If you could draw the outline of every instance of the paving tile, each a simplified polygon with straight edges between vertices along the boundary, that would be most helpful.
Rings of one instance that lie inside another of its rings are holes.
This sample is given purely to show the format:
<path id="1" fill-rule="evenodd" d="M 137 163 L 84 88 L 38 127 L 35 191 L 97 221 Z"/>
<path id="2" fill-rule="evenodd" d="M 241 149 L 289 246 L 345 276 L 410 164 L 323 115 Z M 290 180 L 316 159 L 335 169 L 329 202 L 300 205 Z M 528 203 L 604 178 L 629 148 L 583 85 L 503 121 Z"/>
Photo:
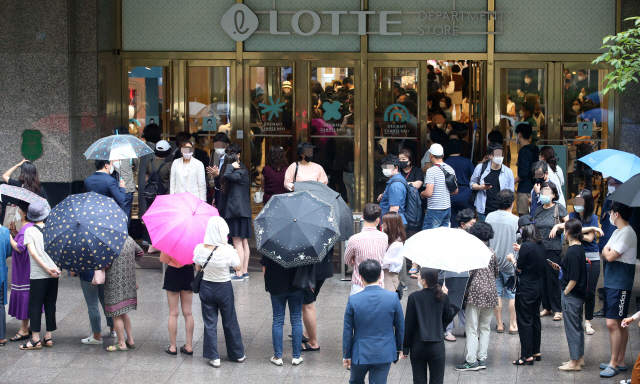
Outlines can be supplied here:
<path id="1" fill-rule="evenodd" d="M 11 368 L 4 372 L 0 377 L 0 383 L 9 383 L 13 384 L 18 383 L 51 383 L 56 377 L 64 368 L 62 367 L 52 367 L 30 366 L 27 370 L 24 365 L 18 364 L 14 364 Z"/>
<path id="2" fill-rule="evenodd" d="M 90 382 L 96 384 L 109 383 L 118 372 L 119 368 L 111 364 L 98 364 L 89 362 L 81 368 L 77 367 L 70 367 L 68 366 L 59 373 L 52 382 L 56 384 L 84 384 L 88 382 L 86 371 L 86 367 L 90 366 L 101 367 L 108 367 L 108 369 L 101 369 L 98 374 L 91 376 Z"/>
<path id="3" fill-rule="evenodd" d="M 133 383 L 140 384 L 147 384 L 166 383 L 170 379 L 171 375 L 166 372 L 160 371 L 148 370 L 130 371 L 120 370 L 114 377 L 111 381 L 111 383 L 116 384 L 129 384 Z"/>

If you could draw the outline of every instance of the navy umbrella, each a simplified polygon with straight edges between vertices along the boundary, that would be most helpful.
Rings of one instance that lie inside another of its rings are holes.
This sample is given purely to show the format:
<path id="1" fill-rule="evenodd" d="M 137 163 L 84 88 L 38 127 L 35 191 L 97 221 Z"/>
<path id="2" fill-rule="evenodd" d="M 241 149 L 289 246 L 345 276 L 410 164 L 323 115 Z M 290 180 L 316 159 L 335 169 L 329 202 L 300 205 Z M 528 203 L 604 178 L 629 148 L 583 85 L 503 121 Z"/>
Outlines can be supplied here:
<path id="1" fill-rule="evenodd" d="M 353 223 L 353 215 L 351 210 L 339 193 L 333 190 L 325 184 L 317 181 L 294 182 L 294 191 L 309 191 L 319 198 L 332 204 L 336 211 L 340 234 L 338 241 L 346 241 L 354 234 Z"/>
<path id="2" fill-rule="evenodd" d="M 254 220 L 254 227 L 258 251 L 285 268 L 292 268 L 321 262 L 340 236 L 336 211 L 332 204 L 317 197 L 314 193 L 307 191 L 300 191 L 286 194 L 275 195 L 271 198 Z"/>
<path id="3" fill-rule="evenodd" d="M 121 252 L 128 235 L 126 215 L 113 199 L 93 192 L 70 195 L 52 209 L 43 231 L 46 252 L 59 267 L 78 273 L 102 269 L 113 261 Z"/>

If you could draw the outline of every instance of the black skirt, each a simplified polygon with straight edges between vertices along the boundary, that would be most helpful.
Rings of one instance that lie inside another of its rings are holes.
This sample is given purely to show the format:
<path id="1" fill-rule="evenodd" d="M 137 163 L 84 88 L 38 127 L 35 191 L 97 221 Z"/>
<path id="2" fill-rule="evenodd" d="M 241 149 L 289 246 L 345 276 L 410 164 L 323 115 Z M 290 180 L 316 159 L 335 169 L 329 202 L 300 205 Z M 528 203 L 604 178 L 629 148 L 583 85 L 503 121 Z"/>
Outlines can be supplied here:
<path id="1" fill-rule="evenodd" d="M 235 217 L 225 219 L 230 230 L 229 234 L 229 238 L 238 237 L 242 239 L 248 239 L 252 237 L 252 225 L 251 218 L 247 217 Z"/>
<path id="2" fill-rule="evenodd" d="M 194 269 L 193 264 L 189 264 L 191 265 L 186 265 L 181 268 L 176 268 L 171 266 L 167 266 L 165 273 L 163 289 L 171 292 L 192 291 L 192 282 L 194 279 Z"/>

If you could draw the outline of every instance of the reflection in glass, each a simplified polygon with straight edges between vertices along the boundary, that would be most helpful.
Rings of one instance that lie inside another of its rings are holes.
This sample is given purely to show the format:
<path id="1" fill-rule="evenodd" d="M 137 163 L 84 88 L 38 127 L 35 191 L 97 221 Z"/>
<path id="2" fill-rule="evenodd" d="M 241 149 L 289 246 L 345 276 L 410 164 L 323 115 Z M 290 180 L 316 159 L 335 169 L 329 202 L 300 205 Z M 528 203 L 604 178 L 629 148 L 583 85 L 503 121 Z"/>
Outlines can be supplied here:
<path id="1" fill-rule="evenodd" d="M 354 147 L 354 111 L 355 87 L 354 68 L 313 67 L 311 71 L 310 118 L 310 141 L 316 148 L 314 152 L 314 161 L 322 166 L 329 179 L 328 186 L 340 193 L 353 211 L 355 206 Z"/>
<path id="2" fill-rule="evenodd" d="M 166 88 L 164 81 L 166 74 L 166 67 L 128 67 L 128 73 L 129 105 L 128 109 L 129 119 L 129 133 L 139 136 L 142 132 L 145 126 L 149 124 L 156 124 L 165 129 L 170 115 L 166 109 L 164 98 L 166 94 Z"/>

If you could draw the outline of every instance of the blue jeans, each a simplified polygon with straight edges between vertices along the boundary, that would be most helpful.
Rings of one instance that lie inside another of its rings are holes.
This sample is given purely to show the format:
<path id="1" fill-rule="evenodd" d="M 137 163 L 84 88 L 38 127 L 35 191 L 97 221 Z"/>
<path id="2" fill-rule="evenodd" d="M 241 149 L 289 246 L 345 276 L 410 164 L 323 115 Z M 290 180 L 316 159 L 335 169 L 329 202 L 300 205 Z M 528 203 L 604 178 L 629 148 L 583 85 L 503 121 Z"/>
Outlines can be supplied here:
<path id="1" fill-rule="evenodd" d="M 88 310 L 89 317 L 92 330 L 92 333 L 100 333 L 102 329 L 101 321 L 100 306 L 104 312 L 104 285 L 95 285 L 90 282 L 80 279 L 81 285 Z M 107 325 L 111 328 L 115 327 L 114 326 L 112 317 L 107 317 Z"/>
<path id="2" fill-rule="evenodd" d="M 485 222 L 487 217 L 487 214 L 481 213 L 479 212 L 477 213 L 478 217 L 478 221 L 481 222 Z"/>
<path id="3" fill-rule="evenodd" d="M 425 217 L 423 225 L 422 230 L 431 229 L 441 227 L 449 227 L 450 223 L 451 213 L 451 208 L 449 208 L 442 210 L 428 209 Z"/>
<path id="4" fill-rule="evenodd" d="M 275 358 L 281 358 L 283 351 L 283 330 L 286 305 L 288 301 L 290 316 L 290 321 L 292 328 L 292 338 L 293 358 L 299 358 L 301 354 L 302 332 L 302 309 L 304 294 L 304 290 L 299 290 L 292 293 L 277 295 L 271 295 L 271 299 L 273 312 L 272 335 L 272 339 Z"/>

